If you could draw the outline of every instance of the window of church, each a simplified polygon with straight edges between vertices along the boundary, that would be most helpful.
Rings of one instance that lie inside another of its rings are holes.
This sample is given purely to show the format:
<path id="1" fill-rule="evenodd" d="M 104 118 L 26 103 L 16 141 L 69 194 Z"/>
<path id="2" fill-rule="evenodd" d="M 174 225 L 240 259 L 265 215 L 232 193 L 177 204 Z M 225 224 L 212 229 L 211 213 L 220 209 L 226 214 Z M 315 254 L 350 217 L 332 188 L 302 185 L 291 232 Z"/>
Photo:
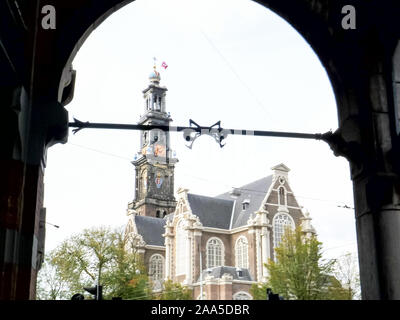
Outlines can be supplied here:
<path id="1" fill-rule="evenodd" d="M 245 199 L 242 203 L 242 209 L 245 210 L 249 208 L 250 201 L 249 199 Z"/>
<path id="2" fill-rule="evenodd" d="M 157 110 L 161 110 L 161 97 L 158 97 L 158 99 Z"/>
<path id="3" fill-rule="evenodd" d="M 143 196 L 145 194 L 147 187 L 147 170 L 143 170 L 141 173 L 139 181 L 139 194 Z"/>
<path id="4" fill-rule="evenodd" d="M 187 269 L 187 264 L 189 263 L 188 248 L 188 243 L 187 232 L 184 228 L 184 220 L 182 220 L 177 224 L 176 231 L 176 274 L 178 275 L 185 274 Z"/>
<path id="5" fill-rule="evenodd" d="M 284 187 L 280 187 L 278 190 L 279 198 L 279 205 L 286 206 L 287 202 L 286 197 L 286 191 Z"/>
<path id="6" fill-rule="evenodd" d="M 210 238 L 212 239 L 208 240 L 206 248 L 207 252 L 207 268 L 211 268 L 224 265 L 224 249 L 223 244 L 221 240 L 217 238 Z"/>
<path id="7" fill-rule="evenodd" d="M 162 256 L 158 254 L 153 254 L 155 255 L 152 255 L 149 261 L 149 276 L 153 284 L 154 289 L 161 289 L 162 281 L 164 277 L 164 260 Z"/>
<path id="8" fill-rule="evenodd" d="M 143 145 L 146 145 L 147 143 L 147 132 L 144 132 L 143 137 Z"/>
<path id="9" fill-rule="evenodd" d="M 242 236 L 236 241 L 235 250 L 236 263 L 236 267 L 241 268 L 248 268 L 248 242 L 246 237 Z"/>
<path id="10" fill-rule="evenodd" d="M 290 227 L 293 231 L 294 227 L 294 221 L 289 215 L 282 213 L 275 215 L 273 222 L 274 243 L 274 247 L 280 246 L 279 245 L 286 228 Z"/>

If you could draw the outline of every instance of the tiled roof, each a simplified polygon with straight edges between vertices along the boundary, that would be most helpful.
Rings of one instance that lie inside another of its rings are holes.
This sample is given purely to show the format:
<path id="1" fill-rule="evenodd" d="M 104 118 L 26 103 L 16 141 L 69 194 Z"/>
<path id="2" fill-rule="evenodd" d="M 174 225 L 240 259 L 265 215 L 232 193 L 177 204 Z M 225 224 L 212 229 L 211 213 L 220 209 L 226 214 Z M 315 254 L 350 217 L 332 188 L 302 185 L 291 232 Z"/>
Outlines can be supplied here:
<path id="1" fill-rule="evenodd" d="M 165 231 L 164 226 L 166 222 L 164 219 L 156 218 L 145 216 L 134 216 L 136 226 L 138 233 L 142 236 L 144 241 L 149 245 L 164 246 L 164 238 L 162 235 Z"/>
<path id="2" fill-rule="evenodd" d="M 272 183 L 272 175 L 271 175 L 235 189 L 241 194 L 236 198 L 236 201 L 233 218 L 232 219 L 232 224 L 231 229 L 236 228 L 241 226 L 246 225 L 249 218 L 255 211 L 259 210 L 262 203 Z M 230 194 L 230 192 L 228 192 L 215 197 L 221 199 L 234 199 Z M 243 210 L 242 202 L 246 200 L 249 200 L 248 206 Z"/>
<path id="3" fill-rule="evenodd" d="M 232 199 L 228 199 L 228 200 L 204 196 L 192 194 L 189 193 L 188 196 L 189 204 L 193 214 L 198 216 L 203 226 L 208 227 L 218 228 L 225 229 L 229 229 L 229 228 L 234 202 Z"/>
<path id="4" fill-rule="evenodd" d="M 272 175 L 247 184 L 235 190 L 241 194 L 234 198 L 228 192 L 215 197 L 210 197 L 188 193 L 188 201 L 193 214 L 198 216 L 204 227 L 209 227 L 223 229 L 231 229 L 246 225 L 249 218 L 255 211 L 259 210 L 262 202 L 272 182 Z M 164 246 L 164 239 L 161 235 L 165 232 L 164 227 L 167 220 L 173 219 L 173 214 L 169 214 L 163 219 L 144 216 L 134 216 L 135 222 L 139 234 L 142 235 L 144 241 L 149 245 L 153 245 Z M 242 205 L 243 201 L 249 202 L 245 210 Z"/>
<path id="5" fill-rule="evenodd" d="M 219 266 L 217 267 L 209 268 L 202 271 L 202 275 L 203 281 L 205 280 L 207 276 L 212 276 L 217 279 L 222 278 L 223 275 L 227 273 L 231 275 L 235 281 L 236 280 L 253 281 L 248 269 L 242 268 L 238 268 L 230 266 Z M 239 272 L 237 271 L 241 271 L 241 277 Z M 200 276 L 198 280 L 199 282 L 200 280 Z"/>

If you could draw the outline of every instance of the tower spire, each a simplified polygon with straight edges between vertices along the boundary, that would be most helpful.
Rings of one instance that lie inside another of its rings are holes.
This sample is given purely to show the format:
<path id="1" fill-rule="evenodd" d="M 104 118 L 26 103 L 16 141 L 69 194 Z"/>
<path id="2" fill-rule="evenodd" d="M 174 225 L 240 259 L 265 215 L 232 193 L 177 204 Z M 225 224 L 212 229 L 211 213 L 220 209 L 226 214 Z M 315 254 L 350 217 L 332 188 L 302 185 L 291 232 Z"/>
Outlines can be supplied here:
<path id="1" fill-rule="evenodd" d="M 140 150 L 132 163 L 135 167 L 136 171 L 136 183 L 135 198 L 128 209 L 132 209 L 140 215 L 150 216 L 160 218 L 174 211 L 176 204 L 174 196 L 174 166 L 177 161 L 170 147 L 169 132 L 158 129 L 141 131 L 140 144 Z M 166 105 L 165 101 L 167 88 L 160 85 L 160 74 L 157 70 L 156 65 L 156 58 L 152 58 L 154 62 L 153 71 L 149 76 L 150 83 L 143 91 L 145 113 L 140 119 L 138 124 L 147 125 L 157 125 L 168 126 L 172 120 L 170 116 L 166 111 Z"/>

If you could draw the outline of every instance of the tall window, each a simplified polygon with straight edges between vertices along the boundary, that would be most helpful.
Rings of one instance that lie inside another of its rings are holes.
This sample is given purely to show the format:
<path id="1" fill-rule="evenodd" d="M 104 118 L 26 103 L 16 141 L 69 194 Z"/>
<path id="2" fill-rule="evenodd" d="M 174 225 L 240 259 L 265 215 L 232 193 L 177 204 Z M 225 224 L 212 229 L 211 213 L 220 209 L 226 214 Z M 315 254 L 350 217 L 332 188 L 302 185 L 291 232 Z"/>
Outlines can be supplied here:
<path id="1" fill-rule="evenodd" d="M 282 206 L 286 205 L 286 192 L 284 188 L 282 187 L 281 187 L 278 189 L 279 193 L 279 205 L 283 205 Z"/>
<path id="2" fill-rule="evenodd" d="M 212 239 L 208 240 L 206 248 L 207 252 L 207 268 L 210 268 L 218 266 L 222 266 L 224 263 L 224 250 L 223 244 L 221 240 L 217 238 L 210 238 Z"/>
<path id="3" fill-rule="evenodd" d="M 188 250 L 188 245 L 187 232 L 184 228 L 184 220 L 182 220 L 177 224 L 176 231 L 176 266 L 176 274 L 178 275 L 187 273 L 186 272 L 187 268 L 187 264 L 189 263 Z"/>
<path id="4" fill-rule="evenodd" d="M 242 236 L 236 241 L 235 250 L 236 263 L 236 267 L 241 268 L 248 268 L 248 243 L 246 237 Z"/>
<path id="5" fill-rule="evenodd" d="M 158 280 L 162 280 L 164 277 L 164 260 L 162 256 L 158 254 L 155 254 L 151 256 L 149 263 L 149 274 L 150 278 L 154 281 Z"/>
<path id="6" fill-rule="evenodd" d="M 293 231 L 294 227 L 294 223 L 292 219 L 289 215 L 282 213 L 278 213 L 274 218 L 273 223 L 274 243 L 274 247 L 280 246 L 279 245 L 286 228 L 291 228 Z"/>
<path id="7" fill-rule="evenodd" d="M 156 290 L 162 289 L 162 284 L 164 276 L 164 260 L 162 256 L 158 254 L 155 254 L 151 256 L 149 263 L 149 276 L 153 283 L 153 289 Z"/>
<path id="8" fill-rule="evenodd" d="M 147 170 L 142 170 L 140 175 L 139 182 L 139 195 L 143 196 L 146 192 L 147 186 Z"/>

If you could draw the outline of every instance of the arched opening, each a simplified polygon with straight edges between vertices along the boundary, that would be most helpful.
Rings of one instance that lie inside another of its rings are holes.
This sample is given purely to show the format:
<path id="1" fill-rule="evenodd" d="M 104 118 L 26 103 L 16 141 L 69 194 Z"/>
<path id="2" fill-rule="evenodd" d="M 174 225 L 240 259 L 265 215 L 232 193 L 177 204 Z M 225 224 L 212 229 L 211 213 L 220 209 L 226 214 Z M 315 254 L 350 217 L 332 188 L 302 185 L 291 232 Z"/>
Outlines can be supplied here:
<path id="1" fill-rule="evenodd" d="M 316 56 L 297 33 L 286 25 L 279 30 L 284 33 L 291 29 L 288 39 L 281 40 L 272 32 L 268 32 L 267 23 L 259 34 L 250 33 L 259 29 L 260 24 L 246 20 L 240 27 L 229 32 L 222 27 L 224 20 L 212 27 L 221 28 L 216 34 L 210 33 L 209 26 L 202 26 L 197 30 L 202 46 L 208 47 L 203 56 L 194 55 L 190 58 L 183 58 L 184 54 L 195 52 L 198 48 L 187 50 L 177 57 L 166 55 L 176 68 L 172 73 L 171 68 L 161 76 L 170 89 L 166 108 L 172 112 L 175 124 L 185 124 L 190 116 L 195 115 L 195 120 L 207 125 L 221 119 L 226 126 L 275 130 L 321 132 L 337 128 L 335 101 L 328 79 Z M 338 177 L 347 174 L 347 161 L 333 158 L 327 146 L 313 142 L 299 143 L 279 140 L 280 147 L 271 147 L 274 141 L 245 137 L 231 137 L 221 156 L 215 156 L 218 148 L 208 139 L 198 141 L 198 145 L 189 155 L 178 137 L 172 137 L 172 143 L 179 148 L 178 154 L 183 156 L 179 163 L 205 163 L 204 167 L 213 170 L 205 175 L 205 168 L 193 174 L 193 167 L 188 166 L 175 177 L 199 192 L 216 193 L 218 189 L 204 190 L 205 185 L 223 188 L 227 185 L 240 185 L 250 180 L 267 175 L 267 168 L 283 158 L 291 160 L 294 153 L 303 164 L 298 165 L 292 160 L 293 171 L 299 172 L 299 178 L 293 182 L 303 193 L 306 204 L 317 223 L 316 228 L 328 231 L 323 221 L 326 217 L 326 208 L 310 200 L 316 189 L 300 182 L 308 180 L 320 186 L 316 198 L 333 202 L 344 200 L 351 205 L 351 195 L 347 198 L 345 192 L 352 189 L 349 180 L 339 182 Z M 124 69 L 115 60 L 107 60 L 111 68 L 100 69 L 98 63 L 89 64 L 89 71 L 82 71 L 82 66 L 94 56 L 89 47 L 90 42 L 108 56 L 115 50 L 116 40 L 112 40 L 112 29 L 106 30 L 113 23 L 118 23 L 122 17 L 135 12 L 135 3 L 109 19 L 109 24 L 100 25 L 98 32 L 89 39 L 77 57 L 75 67 L 82 72 L 77 84 L 87 88 L 88 96 L 80 100 L 79 91 L 70 107 L 70 113 L 83 120 L 111 122 L 136 122 L 142 109 L 136 106 L 142 103 L 140 90 L 145 84 L 146 79 L 138 74 L 148 75 L 148 67 L 139 67 L 151 50 L 143 52 L 141 58 L 132 54 L 138 47 L 145 48 L 146 32 L 135 45 L 128 43 L 117 52 L 121 56 L 130 56 L 131 62 Z M 135 151 L 133 147 L 122 152 L 121 146 L 131 145 L 137 138 L 135 133 L 116 133 L 111 136 L 109 132 L 88 132 L 83 136 L 70 136 L 70 144 L 62 147 L 75 149 L 79 143 L 79 151 L 90 155 L 90 148 L 114 155 L 121 155 L 128 160 Z M 115 169 L 125 170 L 123 174 L 110 173 L 113 177 L 108 185 L 120 185 L 119 209 L 115 205 L 116 201 L 107 208 L 117 212 L 131 198 L 131 178 L 125 172 L 132 172 L 129 162 L 117 168 L 113 163 L 116 159 L 104 159 L 102 165 L 96 163 L 98 171 L 109 165 Z M 257 4 L 248 1 L 252 13 L 259 11 L 251 20 L 263 22 L 262 16 L 267 14 L 276 24 L 282 20 Z M 163 46 L 172 39 L 166 35 L 170 30 L 160 30 L 157 38 Z M 110 79 L 116 79 L 119 72 L 122 76 L 122 86 L 117 90 L 109 85 Z M 334 189 L 331 185 L 346 185 L 340 199 L 332 196 Z M 247 63 L 242 63 L 232 51 L 242 54 L 250 52 Z M 196 78 L 202 79 L 211 85 L 199 92 Z M 239 159 L 248 170 L 235 171 L 238 165 L 232 159 Z M 152 14 L 151 19 L 157 20 L 163 9 L 159 8 Z M 286 54 L 285 69 L 276 60 Z M 316 163 L 339 169 L 326 171 L 322 166 L 316 168 Z M 235 44 L 237 31 L 246 40 Z M 247 156 L 255 150 L 267 150 L 256 156 Z M 273 37 L 277 44 L 265 44 L 269 36 Z M 72 166 L 77 167 L 86 161 L 81 157 Z M 279 49 L 286 40 L 294 46 Z M 272 55 L 267 64 L 263 58 L 268 52 Z M 133 108 L 119 109 L 130 101 Z M 100 113 L 109 107 L 116 107 L 112 112 Z M 99 36 L 102 32 L 109 35 L 106 41 Z M 83 164 L 94 169 L 93 162 L 89 161 Z M 205 113 L 204 106 L 211 105 L 211 111 Z M 209 65 L 201 60 L 211 56 Z M 250 35 L 261 41 L 250 42 Z M 84 72 L 90 81 L 83 83 Z M 266 164 L 253 159 L 268 159 Z M 81 186 L 81 195 L 89 189 Z M 124 175 L 124 185 L 117 181 Z M 281 91 L 276 89 L 282 85 L 287 87 Z M 169 106 L 185 106 L 172 110 Z M 221 41 L 221 37 L 227 37 L 230 41 Z M 307 154 L 315 155 L 311 162 Z M 333 241 L 332 232 L 326 238 Z M 188 37 L 189 31 L 184 31 L 184 38 Z M 104 95 L 109 91 L 115 92 L 109 96 Z M 323 95 L 329 96 L 328 100 L 321 99 Z M 205 90 L 214 99 L 207 98 Z M 251 27 L 245 30 L 246 21 Z M 139 76 L 132 80 L 132 73 Z M 81 105 L 90 106 L 86 111 Z M 261 32 L 266 34 L 266 39 L 262 38 Z M 231 45 L 233 50 L 224 50 Z M 49 154 L 49 169 L 52 160 Z M 309 114 L 304 118 L 299 117 L 303 114 Z M 206 183 L 199 182 L 206 177 Z M 331 205 L 331 212 L 337 210 Z M 102 42 L 107 45 L 97 47 Z M 317 75 L 313 82 L 309 79 Z M 340 176 L 337 171 L 346 173 Z M 301 50 L 299 55 L 292 54 Z M 215 16 L 221 13 L 216 10 Z M 310 180 L 310 173 L 314 174 Z M 221 163 L 227 164 L 224 168 Z"/>

